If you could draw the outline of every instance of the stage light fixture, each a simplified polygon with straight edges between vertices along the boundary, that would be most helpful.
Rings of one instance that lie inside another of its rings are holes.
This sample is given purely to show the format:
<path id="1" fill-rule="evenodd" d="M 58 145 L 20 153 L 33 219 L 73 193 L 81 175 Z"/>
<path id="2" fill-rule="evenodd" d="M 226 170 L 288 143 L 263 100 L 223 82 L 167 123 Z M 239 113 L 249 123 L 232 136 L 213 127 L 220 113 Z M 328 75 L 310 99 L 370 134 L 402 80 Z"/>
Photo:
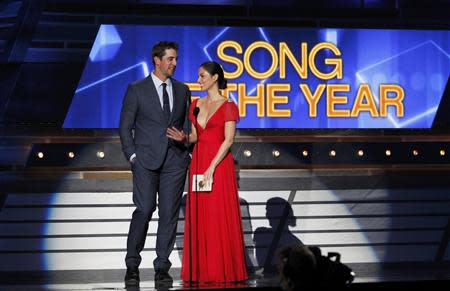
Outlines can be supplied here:
<path id="1" fill-rule="evenodd" d="M 249 150 L 244 150 L 243 154 L 244 154 L 245 157 L 250 158 L 252 156 L 252 152 Z"/>
<path id="2" fill-rule="evenodd" d="M 272 153 L 273 157 L 278 158 L 279 157 L 281 153 L 277 150 L 273 150 Z"/>
<path id="3" fill-rule="evenodd" d="M 329 150 L 329 156 L 333 157 L 336 156 L 336 151 L 335 150 L 331 150 L 330 152 Z"/>
<path id="4" fill-rule="evenodd" d="M 309 155 L 308 151 L 307 150 L 303 150 L 302 153 L 303 156 L 306 157 Z"/>
<path id="5" fill-rule="evenodd" d="M 71 151 L 67 153 L 67 156 L 72 159 L 75 157 L 75 153 Z"/>
<path id="6" fill-rule="evenodd" d="M 102 151 L 98 151 L 97 153 L 97 157 L 101 159 L 103 159 L 105 157 L 105 153 Z"/>
<path id="7" fill-rule="evenodd" d="M 44 157 L 44 153 L 43 152 L 39 152 L 38 151 L 37 156 L 39 159 L 43 159 Z"/>
<path id="8" fill-rule="evenodd" d="M 392 152 L 391 154 L 391 150 L 387 149 L 385 152 L 386 157 L 387 156 L 391 156 Z"/>
<path id="9" fill-rule="evenodd" d="M 446 154 L 445 150 L 441 149 L 439 153 L 440 153 L 441 156 L 445 156 Z"/>
<path id="10" fill-rule="evenodd" d="M 413 149 L 412 153 L 414 156 L 418 156 L 419 155 L 419 151 L 415 149 Z"/>
<path id="11" fill-rule="evenodd" d="M 364 151 L 362 150 L 358 150 L 357 155 L 361 157 L 362 156 L 364 155 Z"/>

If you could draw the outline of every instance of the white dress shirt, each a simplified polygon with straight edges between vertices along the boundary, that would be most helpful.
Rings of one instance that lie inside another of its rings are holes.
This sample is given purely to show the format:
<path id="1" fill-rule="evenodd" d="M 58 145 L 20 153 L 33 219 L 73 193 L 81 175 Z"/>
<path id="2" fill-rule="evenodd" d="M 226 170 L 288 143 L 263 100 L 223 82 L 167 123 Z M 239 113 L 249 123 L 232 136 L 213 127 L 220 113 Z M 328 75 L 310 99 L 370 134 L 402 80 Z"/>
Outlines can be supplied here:
<path id="1" fill-rule="evenodd" d="M 152 79 L 158 94 L 161 106 L 163 109 L 163 103 L 164 105 L 163 98 L 163 87 L 162 85 L 163 81 L 161 81 L 152 71 L 151 75 Z M 166 89 L 168 93 L 169 98 L 170 110 L 172 113 L 173 105 L 173 96 L 172 83 L 170 78 L 169 78 L 163 83 L 166 83 L 167 84 Z"/>

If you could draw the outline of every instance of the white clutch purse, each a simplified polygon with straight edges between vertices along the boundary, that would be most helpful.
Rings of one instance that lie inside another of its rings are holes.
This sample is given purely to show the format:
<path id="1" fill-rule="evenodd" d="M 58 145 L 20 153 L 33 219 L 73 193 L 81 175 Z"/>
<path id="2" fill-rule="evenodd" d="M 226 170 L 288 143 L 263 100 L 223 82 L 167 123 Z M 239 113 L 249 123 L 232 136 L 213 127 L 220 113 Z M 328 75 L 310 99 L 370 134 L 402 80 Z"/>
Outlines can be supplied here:
<path id="1" fill-rule="evenodd" d="M 205 192 L 213 191 L 212 190 L 213 179 L 212 179 L 207 183 L 206 183 L 203 181 L 204 177 L 203 173 L 202 175 L 193 175 L 192 182 L 192 191 Z"/>

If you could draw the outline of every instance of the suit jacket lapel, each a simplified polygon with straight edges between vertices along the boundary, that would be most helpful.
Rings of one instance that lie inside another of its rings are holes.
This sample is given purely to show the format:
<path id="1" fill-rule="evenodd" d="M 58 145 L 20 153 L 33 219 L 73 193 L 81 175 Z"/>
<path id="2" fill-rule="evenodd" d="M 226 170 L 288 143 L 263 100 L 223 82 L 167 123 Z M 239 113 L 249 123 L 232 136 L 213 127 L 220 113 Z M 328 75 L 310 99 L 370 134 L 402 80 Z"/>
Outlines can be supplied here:
<path id="1" fill-rule="evenodd" d="M 156 108 L 156 111 L 159 112 L 160 118 L 165 121 L 164 113 L 160 102 L 158 93 L 152 79 L 150 75 L 147 78 L 146 87 L 144 93 L 149 96 L 149 100 L 152 104 L 152 106 L 150 107 Z"/>
<path id="2" fill-rule="evenodd" d="M 173 102 L 173 107 L 172 109 L 170 122 L 172 122 L 175 117 L 176 115 L 177 117 L 178 112 L 180 109 L 181 103 L 182 105 L 180 98 L 181 98 L 178 94 L 180 91 L 178 87 L 178 83 L 172 79 L 171 78 L 172 84 Z"/>

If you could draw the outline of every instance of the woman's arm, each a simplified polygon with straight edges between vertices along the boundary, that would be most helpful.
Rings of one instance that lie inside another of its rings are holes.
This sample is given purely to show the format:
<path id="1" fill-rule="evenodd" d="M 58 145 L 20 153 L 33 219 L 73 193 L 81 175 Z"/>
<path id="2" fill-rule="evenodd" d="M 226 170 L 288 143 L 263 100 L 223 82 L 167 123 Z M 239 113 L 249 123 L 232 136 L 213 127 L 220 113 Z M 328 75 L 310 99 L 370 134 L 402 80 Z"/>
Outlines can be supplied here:
<path id="1" fill-rule="evenodd" d="M 197 141 L 197 133 L 196 128 L 192 122 L 191 127 L 191 133 L 189 134 L 189 138 L 187 139 L 186 137 L 186 141 L 189 141 L 189 143 L 196 143 Z"/>
<path id="2" fill-rule="evenodd" d="M 234 141 L 235 132 L 236 128 L 236 122 L 234 121 L 227 121 L 226 123 L 225 121 L 224 132 L 225 138 L 210 165 L 204 174 L 204 181 L 206 182 L 213 177 L 214 171 L 217 166 L 223 159 L 225 157 Z"/>

